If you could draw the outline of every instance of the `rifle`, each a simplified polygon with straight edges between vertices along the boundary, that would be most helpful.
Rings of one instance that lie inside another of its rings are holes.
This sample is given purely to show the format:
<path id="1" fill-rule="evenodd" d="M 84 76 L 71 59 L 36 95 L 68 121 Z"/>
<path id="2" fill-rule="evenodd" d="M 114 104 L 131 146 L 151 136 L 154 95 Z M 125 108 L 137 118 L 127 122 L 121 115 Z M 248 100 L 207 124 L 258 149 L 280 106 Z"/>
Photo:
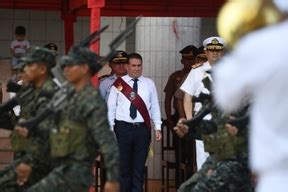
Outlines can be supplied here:
<path id="1" fill-rule="evenodd" d="M 67 82 L 66 81 L 56 93 L 55 93 L 50 101 L 44 109 L 34 117 L 27 120 L 26 120 L 19 122 L 18 123 L 19 126 L 26 127 L 29 131 L 33 131 L 33 130 L 36 126 L 37 125 L 48 117 L 52 114 L 56 113 L 66 106 L 66 102 L 65 101 L 72 96 L 75 92 L 75 91 L 74 87 Z"/>
<path id="2" fill-rule="evenodd" d="M 7 87 L 6 91 L 9 92 L 17 93 L 21 88 L 22 86 L 18 84 L 16 84 L 18 83 L 12 80 L 9 80 L 6 86 Z"/>
<path id="3" fill-rule="evenodd" d="M 134 28 L 136 24 L 140 21 L 141 17 L 137 17 L 129 26 L 114 39 L 112 41 L 109 45 L 110 51 L 104 58 L 100 60 L 100 65 L 106 64 L 115 54 L 118 47 L 134 32 Z"/>
<path id="4" fill-rule="evenodd" d="M 29 132 L 47 117 L 58 112 L 64 108 L 67 104 L 67 100 L 75 93 L 75 88 L 69 82 L 65 81 L 65 83 L 61 83 L 61 79 L 60 81 L 61 85 L 59 91 L 58 90 L 52 98 L 52 99 L 47 105 L 45 109 L 41 111 L 38 115 L 31 119 L 17 123 L 19 124 L 17 125 L 28 128 Z M 103 59 L 102 59 L 100 63 L 96 64 L 100 66 L 99 70 L 101 69 L 102 65 L 111 59 L 115 53 L 118 46 L 122 44 L 125 39 L 132 33 L 136 24 L 140 19 L 141 18 L 137 18 L 134 22 L 129 25 L 126 30 L 119 34 L 112 42 L 109 47 L 110 47 L 110 53 Z M 96 39 L 99 39 L 100 35 L 100 33 L 105 30 L 101 30 L 98 32 L 98 36 L 95 37 L 94 38 L 90 37 L 92 34 L 72 49 L 75 51 L 82 46 L 86 46 L 90 45 L 91 42 L 95 41 L 96 37 L 99 37 Z M 53 75 L 58 79 L 56 80 L 58 80 L 64 77 L 62 72 L 58 69 L 52 70 Z"/>
<path id="5" fill-rule="evenodd" d="M 195 115 L 192 119 L 188 120 L 184 120 L 182 123 L 186 125 L 190 128 L 192 128 L 198 125 L 199 125 L 205 116 L 209 114 L 211 111 L 211 107 L 210 105 L 206 105 L 205 107 L 204 105 L 200 112 Z"/>
<path id="6" fill-rule="evenodd" d="M 65 101 L 72 96 L 75 92 L 75 90 L 73 86 L 68 82 L 67 82 L 59 65 L 56 65 L 51 71 L 54 77 L 53 81 L 57 84 L 59 88 L 56 92 L 57 93 L 41 93 L 48 97 L 52 97 L 51 101 L 47 104 L 46 108 L 39 113 L 34 117 L 30 119 L 19 122 L 18 121 L 18 126 L 26 127 L 27 128 L 31 131 L 41 122 L 49 116 L 54 113 L 56 113 L 65 106 Z M 99 39 L 100 38 L 100 34 L 108 28 L 108 25 L 105 25 L 100 31 L 96 31 L 92 33 L 77 45 L 73 47 L 71 51 L 78 51 L 76 50 L 82 47 L 87 47 L 92 43 Z"/>
<path id="7" fill-rule="evenodd" d="M 25 86 L 21 87 L 21 88 L 18 93 L 17 93 L 15 97 L 12 98 L 4 103 L 0 104 L 0 112 L 6 112 L 11 110 L 16 106 L 18 105 L 23 101 L 33 92 L 34 88 L 33 86 L 29 85 Z"/>
<path id="8" fill-rule="evenodd" d="M 243 116 L 235 119 L 228 120 L 227 123 L 232 125 L 233 126 L 238 127 L 236 128 L 240 129 L 247 126 L 249 123 L 250 119 L 248 113 Z"/>

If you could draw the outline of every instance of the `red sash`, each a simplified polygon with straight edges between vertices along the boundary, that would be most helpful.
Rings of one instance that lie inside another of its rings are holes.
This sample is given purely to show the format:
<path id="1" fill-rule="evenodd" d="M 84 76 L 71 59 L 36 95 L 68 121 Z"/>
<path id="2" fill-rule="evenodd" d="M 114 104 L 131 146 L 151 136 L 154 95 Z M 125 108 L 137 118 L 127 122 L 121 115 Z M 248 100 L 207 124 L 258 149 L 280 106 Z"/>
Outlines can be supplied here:
<path id="1" fill-rule="evenodd" d="M 128 84 L 120 77 L 116 79 L 116 80 L 113 84 L 119 91 L 123 93 L 126 97 L 136 108 L 139 112 L 143 118 L 145 123 L 150 130 L 151 130 L 151 122 L 150 118 L 149 113 L 144 102 L 140 96 L 139 94 L 135 93 L 132 87 Z"/>

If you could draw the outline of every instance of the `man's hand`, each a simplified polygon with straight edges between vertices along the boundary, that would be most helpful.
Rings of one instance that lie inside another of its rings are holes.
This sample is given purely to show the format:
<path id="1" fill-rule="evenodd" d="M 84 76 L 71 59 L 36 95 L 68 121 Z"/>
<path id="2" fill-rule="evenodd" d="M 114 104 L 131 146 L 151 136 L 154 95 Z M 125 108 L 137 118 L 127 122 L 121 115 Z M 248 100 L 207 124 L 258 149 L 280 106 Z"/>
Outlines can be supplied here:
<path id="1" fill-rule="evenodd" d="M 162 139 L 162 135 L 160 130 L 156 130 L 155 133 L 155 137 L 156 141 L 160 141 Z"/>
<path id="2" fill-rule="evenodd" d="M 115 181 L 107 181 L 105 184 L 104 188 L 104 192 L 120 192 L 120 186 L 119 182 Z"/>
<path id="3" fill-rule="evenodd" d="M 185 136 L 188 132 L 189 129 L 188 126 L 182 123 L 182 122 L 186 119 L 183 118 L 179 119 L 179 120 L 177 124 L 175 128 L 174 126 L 174 129 L 177 135 L 181 138 Z"/>
<path id="4" fill-rule="evenodd" d="M 20 135 L 23 137 L 27 137 L 29 133 L 29 130 L 25 127 L 16 126 L 14 130 Z M 23 118 L 21 118 L 20 117 L 19 122 L 22 122 L 26 120 Z"/>
<path id="5" fill-rule="evenodd" d="M 29 177 L 30 176 L 32 171 L 32 167 L 31 166 L 24 163 L 20 163 L 16 168 L 17 180 L 17 182 L 19 186 L 24 185 L 27 181 Z"/>
<path id="6" fill-rule="evenodd" d="M 207 176 L 211 176 L 214 172 L 214 170 L 213 169 L 209 169 L 206 174 Z"/>
<path id="7" fill-rule="evenodd" d="M 27 137 L 28 136 L 28 132 L 29 132 L 27 128 L 18 126 L 16 126 L 14 130 L 20 135 L 23 137 Z"/>
<path id="8" fill-rule="evenodd" d="M 232 136 L 233 136 L 237 135 L 238 131 L 238 128 L 234 126 L 233 126 L 230 124 L 225 124 L 225 126 L 227 130 L 228 133 Z"/>

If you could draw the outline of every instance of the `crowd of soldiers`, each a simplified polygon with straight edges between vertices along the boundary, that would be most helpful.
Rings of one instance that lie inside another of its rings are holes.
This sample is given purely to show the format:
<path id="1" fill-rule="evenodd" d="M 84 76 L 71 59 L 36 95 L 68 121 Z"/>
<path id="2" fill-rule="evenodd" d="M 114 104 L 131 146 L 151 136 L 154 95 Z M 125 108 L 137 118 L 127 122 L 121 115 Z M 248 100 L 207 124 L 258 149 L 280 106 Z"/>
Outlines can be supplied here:
<path id="1" fill-rule="evenodd" d="M 14 161 L 1 172 L 0 185 L 0 192 L 19 191 L 87 191 L 93 182 L 93 177 L 91 173 L 92 166 L 99 148 L 104 155 L 107 174 L 106 191 L 117 191 L 119 187 L 118 180 L 119 173 L 118 148 L 113 134 L 108 125 L 107 117 L 102 115 L 106 113 L 106 105 L 99 93 L 91 84 L 90 78 L 97 72 L 97 55 L 88 48 L 82 47 L 71 50 L 68 55 L 61 57 L 59 64 L 62 68 L 68 82 L 65 88 L 70 91 L 60 110 L 54 112 L 46 109 L 49 104 L 55 104 L 55 97 L 60 90 L 59 96 L 65 96 L 65 92 L 52 79 L 52 75 L 51 70 L 56 64 L 55 54 L 49 50 L 45 48 L 36 47 L 30 54 L 22 58 L 18 66 L 22 74 L 21 76 L 22 84 L 15 97 L 1 106 L 1 125 L 12 130 L 11 142 L 15 155 Z M 10 108 L 7 104 L 13 105 L 13 101 L 21 106 L 21 110 L 18 121 L 14 122 L 7 121 L 9 114 L 4 108 Z M 45 117 L 39 122 L 31 126 L 20 125 L 20 123 L 40 114 Z"/>

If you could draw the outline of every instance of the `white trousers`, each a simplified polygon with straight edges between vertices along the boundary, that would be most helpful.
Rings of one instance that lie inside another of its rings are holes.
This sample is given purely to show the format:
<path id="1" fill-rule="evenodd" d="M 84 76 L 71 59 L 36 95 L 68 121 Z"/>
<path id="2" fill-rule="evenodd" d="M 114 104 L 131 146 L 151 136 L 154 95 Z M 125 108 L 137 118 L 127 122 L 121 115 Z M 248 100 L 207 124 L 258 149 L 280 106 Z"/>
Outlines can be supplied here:
<path id="1" fill-rule="evenodd" d="M 199 140 L 196 140 L 196 156 L 197 170 L 201 169 L 201 168 L 203 164 L 206 160 L 209 155 L 209 153 L 205 152 L 204 149 L 204 145 L 203 141 Z"/>
<path id="2" fill-rule="evenodd" d="M 287 192 L 288 190 L 288 169 L 286 168 L 281 169 L 283 170 L 271 170 L 271 172 L 267 172 L 258 176 L 258 181 L 256 191 L 259 192 Z"/>

